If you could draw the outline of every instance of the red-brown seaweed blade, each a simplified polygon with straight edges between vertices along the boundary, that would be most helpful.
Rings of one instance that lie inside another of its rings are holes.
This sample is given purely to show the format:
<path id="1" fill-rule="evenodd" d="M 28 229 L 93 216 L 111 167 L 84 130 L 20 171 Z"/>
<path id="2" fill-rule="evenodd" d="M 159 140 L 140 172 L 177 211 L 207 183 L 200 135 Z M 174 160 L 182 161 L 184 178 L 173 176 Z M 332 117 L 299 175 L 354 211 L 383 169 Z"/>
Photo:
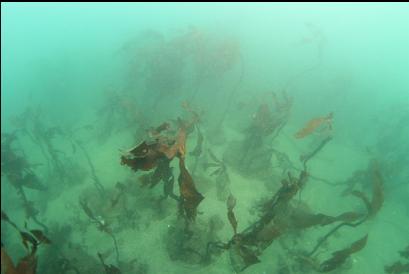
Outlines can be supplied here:
<path id="1" fill-rule="evenodd" d="M 365 235 L 364 237 L 358 240 L 353 243 L 348 247 L 344 249 L 337 251 L 333 253 L 331 258 L 327 260 L 322 263 L 321 264 L 319 268 L 319 272 L 328 272 L 333 270 L 337 268 L 343 264 L 350 255 L 359 251 L 364 248 L 367 242 L 368 235 Z"/>
<path id="2" fill-rule="evenodd" d="M 186 216 L 190 220 L 194 220 L 196 216 L 197 212 L 197 208 L 200 203 L 204 198 L 202 194 L 198 192 L 195 186 L 192 178 L 185 166 L 183 157 L 179 157 L 179 162 L 180 174 L 178 179 L 181 197 L 183 202 L 183 206 Z"/>

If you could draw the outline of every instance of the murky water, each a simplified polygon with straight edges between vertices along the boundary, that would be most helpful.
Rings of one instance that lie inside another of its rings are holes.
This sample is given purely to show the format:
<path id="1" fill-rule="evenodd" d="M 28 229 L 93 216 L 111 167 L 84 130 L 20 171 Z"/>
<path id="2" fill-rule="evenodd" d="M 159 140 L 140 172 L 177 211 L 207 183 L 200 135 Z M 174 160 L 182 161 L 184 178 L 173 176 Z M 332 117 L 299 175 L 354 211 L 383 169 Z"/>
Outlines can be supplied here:
<path id="1" fill-rule="evenodd" d="M 409 155 L 409 4 L 271 4 L 187 3 L 25 4 L 1 3 L 1 143 L 2 273 L 109 273 L 408 273 L 409 263 Z"/>

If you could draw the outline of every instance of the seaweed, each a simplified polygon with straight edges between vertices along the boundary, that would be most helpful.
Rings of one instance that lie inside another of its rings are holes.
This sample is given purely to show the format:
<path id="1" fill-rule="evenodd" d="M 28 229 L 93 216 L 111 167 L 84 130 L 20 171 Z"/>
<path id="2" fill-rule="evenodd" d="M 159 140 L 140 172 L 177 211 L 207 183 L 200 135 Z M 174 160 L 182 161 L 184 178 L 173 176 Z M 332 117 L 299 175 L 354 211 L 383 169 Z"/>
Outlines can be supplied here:
<path id="1" fill-rule="evenodd" d="M 379 167 L 375 162 L 373 162 L 372 169 L 373 174 L 372 183 L 372 198 L 370 201 L 367 197 L 363 192 L 359 191 L 353 191 L 351 194 L 355 196 L 361 200 L 365 204 L 367 211 L 366 213 L 362 215 L 361 219 L 354 223 L 355 220 L 348 220 L 343 222 L 336 226 L 332 229 L 319 240 L 314 248 L 309 254 L 309 256 L 315 253 L 322 244 L 332 235 L 341 228 L 345 226 L 352 227 L 356 227 L 360 225 L 369 219 L 373 218 L 375 216 L 382 206 L 384 198 L 383 189 L 383 180 L 380 172 Z M 359 218 L 358 212 L 356 217 Z"/>
<path id="2" fill-rule="evenodd" d="M 218 159 L 213 152 L 209 149 L 208 154 L 212 160 L 212 162 L 205 163 L 204 168 L 206 170 L 210 168 L 214 168 L 214 169 L 210 174 L 210 176 L 215 176 L 216 178 L 217 196 L 220 201 L 225 201 L 230 191 L 229 189 L 230 179 L 230 178 L 227 171 L 227 167 L 224 162 Z"/>
<path id="3" fill-rule="evenodd" d="M 37 258 L 36 254 L 38 246 L 43 243 L 46 244 L 50 244 L 51 242 L 44 234 L 41 230 L 30 230 L 30 232 L 26 232 L 19 229 L 9 218 L 6 213 L 2 209 L 2 220 L 7 222 L 13 226 L 18 232 L 21 238 L 22 243 L 28 252 L 28 254 L 19 260 L 16 266 L 14 264 L 12 260 L 6 251 L 2 242 L 1 247 L 1 269 L 2 273 L 9 274 L 35 274 L 37 267 Z"/>
<path id="4" fill-rule="evenodd" d="M 300 160 L 303 164 L 304 169 L 306 169 L 306 165 L 308 161 L 320 151 L 321 151 L 324 146 L 330 141 L 332 140 L 332 136 L 328 136 L 323 140 L 322 140 L 316 148 L 311 152 L 305 155 L 302 155 L 300 156 Z"/>
<path id="5" fill-rule="evenodd" d="M 101 253 L 98 252 L 97 255 L 100 261 L 103 266 L 105 273 L 106 274 L 120 274 L 122 273 L 120 269 L 112 264 L 108 265 L 105 263 Z"/>
<path id="6" fill-rule="evenodd" d="M 101 216 L 96 216 L 89 207 L 87 201 L 84 199 L 79 199 L 80 206 L 91 221 L 91 222 L 96 224 L 98 229 L 99 230 L 106 233 L 111 237 L 113 241 L 116 254 L 116 258 L 118 264 L 119 262 L 119 253 L 118 246 L 116 238 L 109 225 Z"/>
<path id="7" fill-rule="evenodd" d="M 102 198 L 103 197 L 106 195 L 104 186 L 101 183 L 99 179 L 96 174 L 94 166 L 88 153 L 86 149 L 80 141 L 76 140 L 75 142 L 77 145 L 82 151 L 86 158 L 91 171 L 91 175 L 95 186 L 99 192 Z"/>
<path id="8" fill-rule="evenodd" d="M 185 166 L 184 157 L 179 156 L 179 165 L 180 173 L 178 179 L 180 194 L 180 202 L 183 209 L 184 215 L 187 221 L 194 221 L 197 214 L 197 208 L 198 206 L 204 198 L 202 194 L 198 192 L 196 188 L 192 178 Z"/>
<path id="9" fill-rule="evenodd" d="M 337 252 L 332 253 L 332 257 L 325 261 L 320 264 L 318 271 L 321 272 L 328 272 L 333 270 L 337 268 L 343 264 L 350 255 L 357 252 L 361 250 L 366 246 L 368 235 L 365 235 L 364 237 L 354 242 L 348 247 L 341 250 L 335 251 Z"/>
<path id="10" fill-rule="evenodd" d="M 391 274 L 409 273 L 409 263 L 403 263 L 399 261 L 396 262 L 390 265 L 384 267 L 385 272 Z"/>
<path id="11" fill-rule="evenodd" d="M 331 130 L 332 126 L 332 122 L 333 114 L 332 112 L 327 115 L 327 116 L 315 118 L 311 120 L 301 129 L 295 134 L 295 138 L 299 139 L 304 138 L 317 130 L 319 127 L 324 126 Z"/>
<path id="12" fill-rule="evenodd" d="M 153 138 L 158 138 L 160 137 L 162 132 L 170 129 L 170 124 L 167 122 L 163 122 L 163 123 L 155 128 L 151 128 L 149 131 L 149 135 Z"/>
<path id="13" fill-rule="evenodd" d="M 241 272 L 248 268 L 248 267 L 252 265 L 260 262 L 259 258 L 256 255 L 251 249 L 242 244 L 241 243 L 241 239 L 240 237 L 236 235 L 229 248 L 229 252 L 231 264 L 233 268 L 236 272 Z"/>
<path id="14" fill-rule="evenodd" d="M 40 242 L 38 243 L 51 244 L 51 240 L 47 238 L 41 230 L 36 229 L 34 230 L 30 230 L 30 233 Z"/>
<path id="15" fill-rule="evenodd" d="M 17 140 L 17 133 L 15 130 L 13 133 L 9 134 L 2 133 L 2 136 L 5 136 L 1 144 L 1 173 L 6 176 L 10 184 L 18 189 L 24 187 L 36 190 L 43 191 L 47 190 L 47 187 L 43 184 L 35 173 L 32 169 L 33 165 L 28 163 L 25 157 L 18 155 L 12 147 L 12 143 Z"/>
<path id="16" fill-rule="evenodd" d="M 159 159 L 164 157 L 163 153 L 158 151 L 159 142 L 154 142 L 149 144 L 145 141 L 144 141 L 133 148 L 128 150 L 126 154 L 121 156 L 121 164 L 126 165 L 133 169 L 135 172 L 139 170 L 148 171 L 156 167 Z"/>
<path id="17" fill-rule="evenodd" d="M 401 257 L 407 261 L 403 263 L 402 262 L 398 260 L 393 263 L 390 264 L 385 266 L 384 269 L 386 273 L 392 274 L 409 273 L 409 244 L 406 248 L 401 251 L 398 251 L 398 252 L 400 256 Z"/>
<path id="18" fill-rule="evenodd" d="M 164 159 L 160 159 L 157 161 L 157 165 L 155 169 L 152 173 L 146 174 L 141 178 L 141 182 L 143 186 L 149 186 L 149 188 L 153 188 L 155 186 L 162 180 L 165 182 L 168 181 L 169 177 L 173 176 L 172 171 L 169 165 L 170 165 L 170 160 L 166 159 L 168 158 L 162 158 Z"/>
<path id="19" fill-rule="evenodd" d="M 404 250 L 400 251 L 399 252 L 400 256 L 408 260 L 409 260 L 409 244 Z"/>
<path id="20" fill-rule="evenodd" d="M 233 229 L 235 236 L 237 233 L 237 224 L 238 224 L 233 210 L 236 204 L 236 199 L 231 193 L 228 198 L 226 203 L 227 205 L 227 211 L 228 209 L 227 216 L 229 221 Z"/>
<path id="21" fill-rule="evenodd" d="M 372 218 L 378 213 L 382 206 L 384 201 L 383 183 L 383 179 L 380 171 L 379 166 L 375 160 L 371 166 L 371 170 L 372 176 L 371 180 L 372 186 L 372 198 L 370 201 L 364 192 L 355 190 L 350 193 L 359 198 L 363 201 L 367 208 L 368 214 L 368 218 Z"/>

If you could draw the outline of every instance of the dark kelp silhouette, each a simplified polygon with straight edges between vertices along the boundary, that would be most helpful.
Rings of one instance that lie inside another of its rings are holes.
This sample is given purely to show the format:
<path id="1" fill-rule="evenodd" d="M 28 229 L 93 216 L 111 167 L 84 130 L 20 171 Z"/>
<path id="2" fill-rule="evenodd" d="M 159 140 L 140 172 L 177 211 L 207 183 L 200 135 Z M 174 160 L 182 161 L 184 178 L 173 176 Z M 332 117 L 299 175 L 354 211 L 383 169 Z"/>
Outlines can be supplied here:
<path id="1" fill-rule="evenodd" d="M 402 262 L 398 260 L 393 263 L 390 264 L 385 266 L 384 269 L 386 273 L 391 274 L 409 273 L 409 245 L 403 250 L 398 252 L 401 258 L 407 261 L 402 263 Z"/>
<path id="2" fill-rule="evenodd" d="M 91 209 L 89 208 L 88 203 L 85 199 L 79 199 L 79 203 L 84 212 L 88 217 L 91 221 L 93 223 L 97 225 L 98 230 L 99 230 L 106 233 L 111 237 L 113 241 L 116 254 L 116 260 L 118 264 L 119 262 L 119 251 L 117 241 L 115 235 L 112 230 L 108 223 L 103 219 L 100 217 L 95 215 Z"/>
<path id="3" fill-rule="evenodd" d="M 184 157 L 179 156 L 179 165 L 180 173 L 178 179 L 180 194 L 180 202 L 183 209 L 183 213 L 187 221 L 194 221 L 196 217 L 197 213 L 197 208 L 198 206 L 204 198 L 202 194 L 198 192 L 196 188 L 192 178 L 185 166 Z"/>
<path id="4" fill-rule="evenodd" d="M 381 208 L 383 203 L 384 198 L 383 187 L 383 181 L 382 176 L 380 172 L 379 167 L 376 161 L 373 161 L 372 167 L 373 177 L 371 181 L 372 183 L 372 198 L 370 201 L 367 197 L 363 192 L 359 191 L 352 191 L 351 194 L 355 196 L 361 200 L 365 204 L 367 211 L 360 219 L 355 220 L 351 220 L 345 221 L 336 226 L 327 233 L 320 239 L 312 250 L 309 254 L 311 257 L 327 239 L 341 228 L 346 226 L 349 227 L 356 227 L 360 225 L 369 219 L 373 218 L 378 212 Z"/>
<path id="5" fill-rule="evenodd" d="M 228 196 L 230 192 L 229 186 L 230 184 L 230 178 L 228 174 L 227 167 L 225 163 L 217 158 L 213 152 L 209 149 L 208 151 L 208 155 L 210 156 L 211 161 L 208 162 L 204 164 L 204 170 L 213 169 L 209 176 L 215 176 L 216 182 L 217 194 L 217 198 L 221 201 L 225 201 Z"/>
<path id="6" fill-rule="evenodd" d="M 106 274 L 120 274 L 122 273 L 120 269 L 117 267 L 111 264 L 109 265 L 107 265 L 104 261 L 102 254 L 98 252 L 97 255 L 100 261 L 103 266 L 105 273 Z"/>
<path id="7" fill-rule="evenodd" d="M 207 258 L 211 257 L 212 248 L 226 249 L 229 250 L 231 264 L 236 272 L 240 272 L 253 264 L 259 262 L 258 256 L 279 237 L 291 231 L 299 231 L 318 226 L 326 226 L 338 222 L 342 224 L 349 224 L 355 221 L 362 221 L 366 214 L 351 211 L 342 213 L 334 217 L 319 213 L 310 213 L 293 206 L 290 202 L 295 196 L 304 186 L 308 178 L 306 171 L 301 171 L 299 177 L 297 178 L 288 173 L 287 179 L 282 179 L 282 184 L 280 188 L 273 197 L 262 203 L 259 207 L 260 214 L 259 219 L 243 231 L 239 233 L 236 232 L 237 226 L 237 221 L 233 209 L 235 205 L 235 199 L 231 196 L 227 202 L 227 215 L 234 232 L 232 239 L 226 244 L 218 242 L 208 243 Z M 350 254 L 357 252 L 363 248 L 366 243 L 366 236 L 347 248 L 333 253 L 333 257 L 325 261 L 320 265 L 314 265 L 315 269 L 320 272 L 326 272 L 340 267 Z"/>
<path id="8" fill-rule="evenodd" d="M 127 165 L 135 171 L 141 170 L 148 171 L 156 167 L 159 159 L 163 158 L 164 154 L 158 150 L 160 145 L 158 142 L 148 143 L 144 140 L 142 143 L 131 149 L 124 155 L 121 156 L 121 165 Z"/>
<path id="9" fill-rule="evenodd" d="M 36 255 L 38 248 L 39 244 L 51 244 L 51 240 L 48 239 L 41 230 L 30 230 L 29 232 L 21 230 L 10 219 L 2 209 L 1 219 L 6 222 L 10 224 L 15 230 L 17 230 L 21 238 L 23 245 L 26 249 L 28 254 L 22 258 L 18 261 L 17 265 L 14 264 L 11 258 L 8 254 L 2 242 L 1 245 L 1 272 L 5 274 L 35 274 L 37 269 L 37 261 L 38 259 Z"/>
<path id="10" fill-rule="evenodd" d="M 237 233 L 237 227 L 238 223 L 237 221 L 233 210 L 236 204 L 236 199 L 231 193 L 228 198 L 226 203 L 227 205 L 227 211 L 228 209 L 227 216 L 229 221 L 233 229 L 234 235 L 238 234 Z"/>
<path id="11" fill-rule="evenodd" d="M 367 242 L 368 235 L 365 235 L 364 237 L 354 242 L 348 247 L 341 250 L 339 250 L 333 253 L 331 258 L 321 263 L 318 270 L 320 272 L 329 272 L 337 268 L 343 264 L 350 255 L 359 251 L 363 249 L 365 246 Z"/>

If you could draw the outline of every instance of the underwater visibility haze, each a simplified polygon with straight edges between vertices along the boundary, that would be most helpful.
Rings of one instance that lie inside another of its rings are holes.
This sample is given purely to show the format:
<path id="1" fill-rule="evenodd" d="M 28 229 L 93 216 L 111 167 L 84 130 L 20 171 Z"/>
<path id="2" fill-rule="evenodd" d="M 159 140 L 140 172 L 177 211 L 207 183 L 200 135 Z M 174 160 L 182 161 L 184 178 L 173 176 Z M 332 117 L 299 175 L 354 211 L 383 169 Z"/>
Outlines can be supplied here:
<path id="1" fill-rule="evenodd" d="M 163 273 L 215 274 L 222 273 L 288 274 L 339 273 L 353 274 L 380 273 L 409 273 L 409 3 L 40 3 L 1 3 L 1 274 L 132 274 Z"/>

